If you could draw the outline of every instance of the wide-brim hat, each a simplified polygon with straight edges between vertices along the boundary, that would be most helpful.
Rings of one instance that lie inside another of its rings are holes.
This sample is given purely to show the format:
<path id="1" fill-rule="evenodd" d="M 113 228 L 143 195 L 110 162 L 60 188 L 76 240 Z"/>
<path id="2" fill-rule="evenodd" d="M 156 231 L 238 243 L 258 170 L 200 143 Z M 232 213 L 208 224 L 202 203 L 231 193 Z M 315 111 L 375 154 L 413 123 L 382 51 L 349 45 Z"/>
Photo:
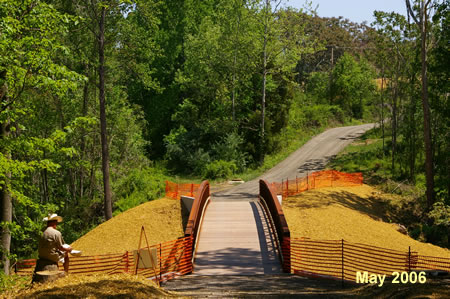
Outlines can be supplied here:
<path id="1" fill-rule="evenodd" d="M 59 223 L 63 221 L 63 218 L 62 217 L 57 215 L 58 214 L 49 214 L 48 217 L 43 218 L 44 223 L 45 222 L 52 221 L 57 221 Z"/>

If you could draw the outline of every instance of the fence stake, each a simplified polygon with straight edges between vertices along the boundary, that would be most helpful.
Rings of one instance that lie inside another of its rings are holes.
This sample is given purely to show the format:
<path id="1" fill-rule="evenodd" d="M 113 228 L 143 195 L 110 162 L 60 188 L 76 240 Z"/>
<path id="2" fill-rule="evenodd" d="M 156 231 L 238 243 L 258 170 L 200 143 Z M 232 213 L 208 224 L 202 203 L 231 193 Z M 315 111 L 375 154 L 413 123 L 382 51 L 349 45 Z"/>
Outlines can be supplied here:
<path id="1" fill-rule="evenodd" d="M 296 191 L 298 194 L 298 186 L 297 175 L 296 178 Z"/>
<path id="2" fill-rule="evenodd" d="M 307 190 L 309 190 L 309 172 L 307 172 L 307 177 L 306 175 L 307 183 Z"/>
<path id="3" fill-rule="evenodd" d="M 178 196 L 178 183 L 176 183 L 175 190 L 175 197 L 177 200 Z"/>
<path id="4" fill-rule="evenodd" d="M 125 254 L 126 254 L 125 262 L 126 262 L 125 268 L 125 272 L 128 273 L 129 271 L 129 261 L 128 252 L 127 250 Z"/>
<path id="5" fill-rule="evenodd" d="M 288 197 L 289 193 L 289 182 L 288 184 L 289 181 L 287 177 L 286 184 L 286 199 Z"/>
<path id="6" fill-rule="evenodd" d="M 193 197 L 193 183 L 191 183 L 191 197 Z"/>
<path id="7" fill-rule="evenodd" d="M 411 272 L 411 248 L 409 245 L 408 256 L 408 271 Z"/>
<path id="8" fill-rule="evenodd" d="M 341 258 L 342 266 L 341 270 L 342 284 L 342 289 L 344 286 L 344 239 L 342 239 L 341 242 Z"/>
<path id="9" fill-rule="evenodd" d="M 331 175 L 331 187 L 333 187 L 334 176 L 334 172 L 332 170 Z"/>
<path id="10" fill-rule="evenodd" d="M 160 259 L 159 257 L 160 265 L 160 281 L 162 281 L 162 260 L 161 262 L 162 258 L 162 247 L 161 243 L 159 244 L 160 250 Z"/>

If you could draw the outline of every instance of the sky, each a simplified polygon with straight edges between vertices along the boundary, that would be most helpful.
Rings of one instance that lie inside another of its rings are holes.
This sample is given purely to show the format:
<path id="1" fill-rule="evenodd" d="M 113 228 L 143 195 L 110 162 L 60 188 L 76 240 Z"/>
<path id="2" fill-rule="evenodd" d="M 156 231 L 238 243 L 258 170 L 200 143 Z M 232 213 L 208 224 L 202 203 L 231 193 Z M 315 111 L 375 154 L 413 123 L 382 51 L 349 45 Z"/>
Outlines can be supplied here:
<path id="1" fill-rule="evenodd" d="M 406 15 L 405 0 L 311 0 L 313 9 L 318 5 L 319 5 L 317 12 L 320 17 L 337 17 L 342 16 L 349 19 L 351 21 L 360 23 L 366 20 L 369 24 L 374 21 L 373 15 L 373 11 L 378 10 L 389 12 L 394 11 L 401 14 Z M 305 0 L 288 0 L 286 5 L 301 9 L 305 4 Z"/>

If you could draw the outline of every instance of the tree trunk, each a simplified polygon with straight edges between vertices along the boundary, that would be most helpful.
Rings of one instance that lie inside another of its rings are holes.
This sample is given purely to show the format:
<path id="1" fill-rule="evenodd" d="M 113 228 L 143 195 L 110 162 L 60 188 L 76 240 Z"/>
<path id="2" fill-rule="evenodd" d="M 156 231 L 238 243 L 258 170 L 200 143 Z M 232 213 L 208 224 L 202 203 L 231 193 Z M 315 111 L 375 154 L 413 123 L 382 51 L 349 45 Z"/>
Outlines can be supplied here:
<path id="1" fill-rule="evenodd" d="M 396 74 L 395 84 L 394 91 L 393 99 L 392 124 L 392 162 L 391 160 L 392 166 L 391 164 L 392 170 L 392 174 L 394 177 L 395 173 L 395 160 L 397 144 L 397 111 L 398 91 L 398 75 Z"/>
<path id="2" fill-rule="evenodd" d="M 89 82 L 86 82 L 83 91 L 83 99 L 82 112 L 82 116 L 85 117 L 87 116 L 87 109 L 89 94 Z M 79 198 L 82 198 L 84 195 L 84 181 L 85 171 L 84 167 L 80 167 L 79 174 Z M 84 160 L 85 158 L 86 144 L 86 140 L 85 135 L 86 133 L 84 129 L 82 129 L 81 134 L 81 143 L 80 147 L 81 153 L 81 159 Z M 86 75 L 89 76 L 89 70 L 87 64 L 86 67 Z M 77 204 L 77 201 L 74 203 Z"/>
<path id="3" fill-rule="evenodd" d="M 105 32 L 105 26 L 106 8 L 102 7 L 99 25 L 98 47 L 99 57 L 99 91 L 100 113 L 101 138 L 102 154 L 102 168 L 103 174 L 104 196 L 104 211 L 105 219 L 108 220 L 112 218 L 112 205 L 110 181 L 109 164 L 109 153 L 107 137 L 106 108 L 105 110 L 106 103 L 105 94 L 105 58 L 104 54 Z"/>
<path id="4" fill-rule="evenodd" d="M 383 152 L 382 154 L 384 159 L 385 145 L 385 135 L 384 116 L 384 85 L 385 87 L 384 80 L 385 82 L 384 75 L 384 66 L 383 69 L 382 73 L 381 92 L 381 120 L 382 138 L 382 147 Z"/>
<path id="5" fill-rule="evenodd" d="M 427 8 L 422 1 L 421 28 L 421 49 L 422 71 L 422 102 L 424 117 L 424 131 L 425 153 L 425 161 L 426 183 L 427 186 L 426 191 L 427 203 L 428 209 L 431 209 L 434 202 L 434 182 L 433 159 L 432 147 L 431 126 L 431 120 L 430 109 L 428 99 L 428 91 L 427 68 L 427 51 L 426 47 L 427 37 L 427 23 L 428 19 L 427 12 Z"/>
<path id="6" fill-rule="evenodd" d="M 7 186 L 11 178 L 11 174 L 9 171 L 6 175 L 6 180 L 5 184 L 0 185 L 1 215 L 0 222 L 8 224 L 12 222 L 12 200 L 10 192 Z M 1 242 L 3 270 L 6 275 L 9 275 L 10 262 L 9 257 L 11 242 L 11 233 L 8 227 L 3 227 L 2 231 Z M 10 132 L 9 125 L 9 121 L 5 121 L 7 122 L 1 124 L 1 138 L 4 139 L 8 138 Z M 9 152 L 4 152 L 5 157 L 9 160 L 11 158 Z"/>
<path id="7" fill-rule="evenodd" d="M 260 160 L 262 164 L 264 157 L 265 134 L 265 113 L 266 95 L 266 91 L 267 69 L 267 42 L 268 28 L 269 0 L 266 0 L 266 5 L 265 9 L 267 14 L 264 21 L 264 31 L 263 54 L 263 82 L 262 93 L 261 116 L 261 153 Z"/>
<path id="8" fill-rule="evenodd" d="M 237 25 L 235 38 L 234 45 L 234 50 L 233 67 L 232 88 L 232 117 L 233 123 L 235 122 L 236 118 L 235 113 L 236 89 L 237 69 L 236 71 L 237 65 L 238 46 L 239 42 L 240 22 L 241 15 L 240 14 L 241 7 L 238 7 L 239 11 L 237 19 Z"/>
<path id="9" fill-rule="evenodd" d="M 417 104 L 415 96 L 411 96 L 411 103 L 412 105 L 410 113 L 410 125 L 409 123 L 411 135 L 410 140 L 410 176 L 411 182 L 415 184 L 415 174 L 416 152 L 416 129 L 415 116 L 417 108 Z M 413 75 L 410 82 L 413 87 L 414 84 L 414 78 L 415 76 Z"/>

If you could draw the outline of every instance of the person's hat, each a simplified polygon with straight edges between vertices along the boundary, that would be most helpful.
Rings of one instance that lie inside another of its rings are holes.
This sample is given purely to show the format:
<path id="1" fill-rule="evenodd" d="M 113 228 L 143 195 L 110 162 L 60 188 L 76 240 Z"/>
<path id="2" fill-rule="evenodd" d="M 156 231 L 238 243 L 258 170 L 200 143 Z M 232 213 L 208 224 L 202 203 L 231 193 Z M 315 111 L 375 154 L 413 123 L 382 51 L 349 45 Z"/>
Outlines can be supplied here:
<path id="1" fill-rule="evenodd" d="M 57 221 L 59 223 L 63 221 L 63 218 L 62 217 L 57 215 L 58 214 L 48 214 L 48 217 L 43 218 L 44 223 L 45 222 L 52 221 Z"/>

